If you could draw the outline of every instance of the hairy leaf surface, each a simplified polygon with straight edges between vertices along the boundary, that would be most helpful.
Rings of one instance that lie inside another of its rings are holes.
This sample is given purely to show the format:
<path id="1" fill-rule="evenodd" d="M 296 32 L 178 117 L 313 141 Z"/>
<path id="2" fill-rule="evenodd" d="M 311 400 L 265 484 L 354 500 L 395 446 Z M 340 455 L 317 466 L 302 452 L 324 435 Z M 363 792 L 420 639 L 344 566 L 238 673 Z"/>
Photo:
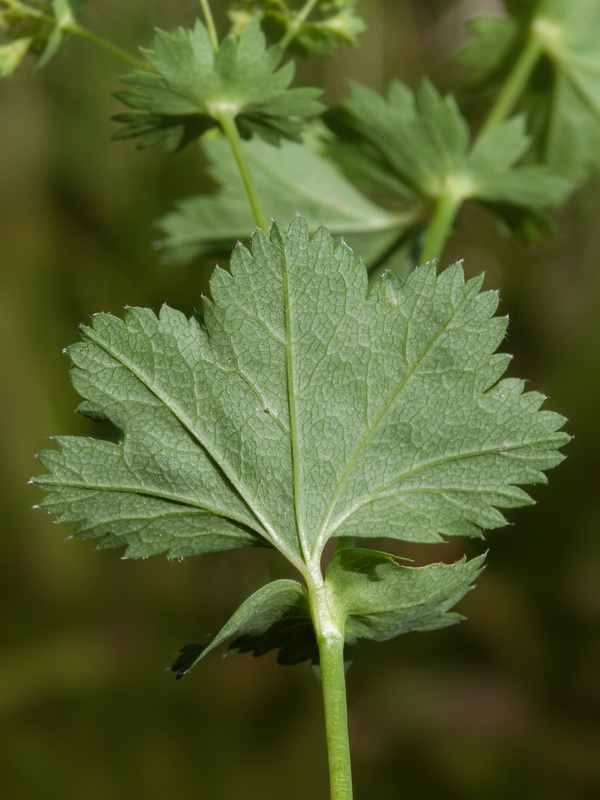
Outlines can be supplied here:
<path id="1" fill-rule="evenodd" d="M 230 33 L 222 42 L 219 51 L 214 54 L 206 27 L 198 20 L 192 30 L 181 29 L 172 35 L 160 30 L 156 31 L 153 49 L 142 51 L 154 70 L 133 72 L 122 79 L 131 89 L 117 93 L 117 98 L 136 111 L 117 115 L 115 119 L 126 124 L 114 138 L 139 138 L 139 147 L 149 147 L 167 138 L 168 150 L 178 150 L 217 124 L 221 114 L 234 115 L 241 134 L 247 137 L 256 134 L 271 142 L 278 142 L 282 138 L 298 139 L 306 118 L 320 113 L 323 106 L 314 99 L 321 91 L 309 88 L 288 88 L 293 76 L 294 68 L 291 62 L 278 69 L 282 50 L 276 46 L 267 48 L 257 20 L 250 22 L 241 32 L 239 38 Z"/>
<path id="2" fill-rule="evenodd" d="M 286 231 L 273 224 L 270 238 L 260 231 L 253 236 L 251 251 L 239 245 L 232 256 L 230 273 L 217 269 L 211 279 L 212 300 L 205 300 L 205 316 L 188 319 L 165 305 L 158 316 L 146 309 L 127 309 L 124 320 L 101 313 L 82 332 L 83 342 L 70 348 L 74 385 L 85 400 L 79 410 L 95 418 L 108 418 L 125 433 L 120 444 L 73 437 L 59 439 L 59 447 L 40 456 L 50 472 L 36 479 L 49 493 L 43 506 L 68 520 L 83 520 L 78 533 L 99 537 L 102 545 L 127 544 L 129 555 L 140 556 L 162 551 L 177 555 L 261 542 L 275 546 L 295 564 L 317 562 L 330 536 L 390 537 L 406 541 L 435 542 L 445 535 L 475 535 L 506 522 L 497 509 L 527 504 L 529 497 L 516 485 L 544 481 L 544 471 L 562 460 L 556 449 L 567 441 L 559 414 L 539 410 L 544 398 L 515 379 L 500 380 L 510 357 L 494 352 L 504 336 L 506 319 L 493 317 L 498 302 L 495 292 L 480 293 L 482 277 L 466 281 L 459 263 L 437 275 L 433 263 L 417 269 L 404 281 L 389 273 L 368 287 L 366 270 L 346 245 L 336 245 L 325 228 L 310 238 L 305 221 L 298 217 Z"/>

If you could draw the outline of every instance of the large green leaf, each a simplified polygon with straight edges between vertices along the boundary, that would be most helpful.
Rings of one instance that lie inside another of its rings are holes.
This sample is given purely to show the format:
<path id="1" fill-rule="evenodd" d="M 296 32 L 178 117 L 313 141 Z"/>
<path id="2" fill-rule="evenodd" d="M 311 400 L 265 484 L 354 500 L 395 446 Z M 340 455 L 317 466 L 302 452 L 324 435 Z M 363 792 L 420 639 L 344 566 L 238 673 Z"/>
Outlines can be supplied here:
<path id="1" fill-rule="evenodd" d="M 300 208 L 312 231 L 324 224 L 332 234 L 343 236 L 349 245 L 359 250 L 367 264 L 371 263 L 410 227 L 411 219 L 407 213 L 392 213 L 376 205 L 359 192 L 340 172 L 333 163 L 308 146 L 284 140 L 278 148 L 255 139 L 244 143 L 244 151 L 267 215 L 273 218 L 292 218 Z M 164 217 L 160 224 L 165 234 L 163 243 L 169 260 L 179 262 L 219 252 L 229 253 L 232 241 L 247 239 L 256 227 L 236 164 L 226 140 L 206 137 L 204 144 L 210 167 L 210 175 L 223 189 L 216 195 L 201 195 L 183 200 L 173 212 Z"/>
<path id="2" fill-rule="evenodd" d="M 209 129 L 217 125 L 222 114 L 233 115 L 241 132 L 246 137 L 256 134 L 274 143 L 285 137 L 297 139 L 307 117 L 318 115 L 323 107 L 314 99 L 321 91 L 309 88 L 288 88 L 295 72 L 292 61 L 278 69 L 282 50 L 276 46 L 267 48 L 257 20 L 250 22 L 242 31 L 239 38 L 231 34 L 222 41 L 218 52 L 214 53 L 206 27 L 198 20 L 192 30 L 181 29 L 172 35 L 160 30 L 156 31 L 153 49 L 142 51 L 154 70 L 133 72 L 122 79 L 130 88 L 117 94 L 118 99 L 136 111 L 117 115 L 114 119 L 126 123 L 114 138 L 139 138 L 140 147 L 151 146 L 165 139 L 170 150 L 180 149 Z"/>
<path id="3" fill-rule="evenodd" d="M 253 236 L 251 251 L 238 245 L 231 259 L 231 274 L 217 268 L 211 279 L 212 300 L 205 300 L 205 318 L 189 318 L 165 306 L 158 317 L 146 309 L 127 309 L 124 320 L 101 313 L 82 332 L 83 342 L 71 347 L 74 386 L 85 399 L 79 410 L 95 418 L 107 418 L 124 432 L 120 444 L 68 436 L 40 457 L 50 471 L 35 480 L 49 493 L 42 506 L 67 520 L 81 520 L 79 534 L 99 537 L 103 546 L 126 544 L 128 555 L 143 556 L 163 551 L 175 556 L 261 542 L 277 547 L 294 565 L 317 564 L 330 536 L 390 537 L 407 541 L 436 542 L 444 535 L 473 535 L 505 523 L 498 509 L 526 504 L 530 498 L 516 485 L 546 480 L 542 472 L 562 460 L 556 449 L 567 441 L 559 414 L 539 410 L 544 398 L 515 379 L 499 381 L 510 357 L 494 353 L 505 333 L 506 319 L 493 317 L 498 301 L 495 292 L 480 293 L 482 277 L 465 282 L 460 264 L 437 275 L 432 263 L 416 270 L 405 281 L 388 273 L 368 288 L 366 268 L 344 244 L 336 246 L 325 228 L 310 238 L 305 221 L 297 218 L 286 232 L 274 224 L 270 238 L 260 231 Z"/>
<path id="4" fill-rule="evenodd" d="M 495 86 L 509 74 L 520 52 L 532 41 L 536 42 L 540 52 L 540 61 L 531 81 L 525 100 L 526 107 L 533 108 L 532 129 L 544 160 L 561 174 L 580 179 L 593 170 L 600 171 L 600 41 L 598 34 L 600 23 L 600 4 L 595 0 L 528 0 L 528 2 L 505 2 L 507 16 L 503 18 L 478 17 L 469 24 L 474 38 L 458 56 L 458 61 L 472 70 L 472 82 L 476 85 Z"/>

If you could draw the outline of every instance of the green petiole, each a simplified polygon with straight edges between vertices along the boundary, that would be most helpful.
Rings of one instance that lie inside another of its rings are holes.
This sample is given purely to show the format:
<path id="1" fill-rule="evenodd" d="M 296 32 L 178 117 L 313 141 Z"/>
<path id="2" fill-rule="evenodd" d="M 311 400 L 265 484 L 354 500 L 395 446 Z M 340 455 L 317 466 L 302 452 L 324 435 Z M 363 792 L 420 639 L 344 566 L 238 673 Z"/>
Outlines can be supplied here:
<path id="1" fill-rule="evenodd" d="M 436 203 L 431 221 L 427 229 L 423 245 L 419 255 L 418 263 L 423 264 L 429 261 L 440 259 L 452 228 L 455 218 L 463 199 L 448 191 L 439 197 Z"/>
<path id="2" fill-rule="evenodd" d="M 145 62 L 133 56 L 123 49 L 99 36 L 76 23 L 69 23 L 61 25 L 61 29 L 73 35 L 77 36 L 94 45 L 102 49 L 139 70 L 147 70 L 148 66 Z"/>
<path id="3" fill-rule="evenodd" d="M 353 795 L 345 679 L 344 646 L 343 626 L 336 617 L 334 600 L 330 595 L 328 583 L 323 583 L 319 574 L 320 586 L 314 581 L 308 581 L 308 588 L 312 619 L 315 630 L 319 652 L 319 662 L 323 696 L 330 785 L 330 800 L 352 800 Z"/>
<path id="4" fill-rule="evenodd" d="M 508 77 L 483 123 L 481 130 L 484 131 L 503 120 L 507 117 L 525 88 L 534 69 L 543 53 L 544 45 L 542 38 L 537 34 L 533 26 L 524 47 L 517 59 Z"/>
<path id="5" fill-rule="evenodd" d="M 208 0 L 199 0 L 205 21 L 208 33 L 212 48 L 216 54 L 219 50 L 219 41 L 213 15 Z"/>
<path id="6" fill-rule="evenodd" d="M 230 146 L 240 173 L 251 208 L 255 222 L 263 230 L 267 231 L 269 226 L 267 218 L 265 214 L 250 170 L 248 166 L 242 146 L 241 139 L 235 120 L 235 113 L 231 111 L 216 111 L 212 116 L 220 125 Z M 218 36 L 211 9 L 208 0 L 199 0 L 202 9 L 212 47 L 215 54 L 219 52 L 219 45 Z"/>
<path id="7" fill-rule="evenodd" d="M 291 18 L 288 24 L 288 28 L 286 33 L 279 43 L 280 47 L 285 50 L 298 33 L 302 25 L 309 16 L 320 0 L 307 0 L 307 1 L 300 11 Z"/>
<path id="8" fill-rule="evenodd" d="M 233 113 L 221 113 L 215 116 L 221 127 L 229 143 L 241 176 L 256 224 L 265 231 L 269 229 L 269 224 L 261 203 L 252 175 L 248 166 L 242 146 L 241 138 L 235 121 L 235 117 Z"/>

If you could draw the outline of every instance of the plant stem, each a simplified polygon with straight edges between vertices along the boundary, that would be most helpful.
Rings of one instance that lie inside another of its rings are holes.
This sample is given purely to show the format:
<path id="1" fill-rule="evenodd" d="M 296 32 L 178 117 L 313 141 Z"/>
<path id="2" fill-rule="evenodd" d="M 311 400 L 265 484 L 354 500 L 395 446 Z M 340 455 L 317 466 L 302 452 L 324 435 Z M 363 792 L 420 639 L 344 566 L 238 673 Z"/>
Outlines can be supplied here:
<path id="1" fill-rule="evenodd" d="M 222 112 L 213 114 L 213 118 L 218 121 L 229 143 L 241 176 L 256 224 L 266 232 L 269 226 L 261 204 L 255 184 L 244 154 L 240 137 L 233 112 Z M 208 0 L 200 0 L 200 5 L 202 9 L 213 51 L 216 55 L 219 50 L 219 41 L 211 9 Z"/>
<path id="2" fill-rule="evenodd" d="M 322 689 L 323 695 L 330 782 L 330 800 L 352 800 L 353 793 L 348 728 L 344 657 L 344 637 L 341 628 L 332 611 L 328 585 L 322 582 L 318 587 L 309 581 L 309 596 L 319 652 Z"/>
<path id="3" fill-rule="evenodd" d="M 144 62 L 129 54 L 128 52 L 79 25 L 75 23 L 67 23 L 61 26 L 61 29 L 67 32 L 80 37 L 88 42 L 101 48 L 137 69 L 142 70 L 147 70 L 148 66 Z"/>
<path id="4" fill-rule="evenodd" d="M 239 170 L 248 198 L 256 224 L 266 232 L 269 226 L 267 218 L 264 212 L 250 171 L 242 147 L 241 140 L 233 113 L 223 113 L 214 116 L 222 128 L 229 143 Z"/>
<path id="5" fill-rule="evenodd" d="M 438 198 L 430 225 L 427 230 L 423 246 L 419 256 L 419 265 L 427 262 L 441 257 L 447 239 L 449 235 L 457 212 L 462 200 L 454 193 L 449 191 Z"/>
<path id="6" fill-rule="evenodd" d="M 297 34 L 303 23 L 308 17 L 320 0 L 307 0 L 307 1 L 302 8 L 289 22 L 287 32 L 281 40 L 279 44 L 284 51 Z"/>
<path id="7" fill-rule="evenodd" d="M 213 16 L 208 0 L 200 0 L 200 5 L 204 16 L 209 37 L 214 54 L 219 51 L 219 40 Z"/>
<path id="8" fill-rule="evenodd" d="M 533 70 L 544 50 L 544 40 L 533 23 L 525 44 L 494 103 L 483 123 L 479 135 L 507 117 L 525 88 Z M 441 257 L 447 239 L 450 233 L 457 212 L 464 198 L 449 189 L 437 199 L 432 219 L 426 233 L 425 240 L 418 259 L 421 264 Z"/>
<path id="9" fill-rule="evenodd" d="M 330 788 L 331 800 L 353 800 L 348 730 L 344 662 L 344 639 L 323 639 L 319 641 L 320 666 L 324 706 L 330 777 Z"/>
<path id="10" fill-rule="evenodd" d="M 265 231 L 269 230 L 268 221 L 265 215 L 249 168 L 243 150 L 240 136 L 235 120 L 235 115 L 230 112 L 221 112 L 213 116 L 219 123 L 229 143 L 241 176 L 256 224 Z M 208 0 L 199 0 L 206 23 L 208 34 L 214 54 L 219 52 L 219 41 L 211 9 Z"/>
<path id="11" fill-rule="evenodd" d="M 531 27 L 527 40 L 508 77 L 483 123 L 481 130 L 484 131 L 506 118 L 525 88 L 532 72 L 544 50 L 544 44 L 542 39 L 537 33 L 534 27 Z"/>

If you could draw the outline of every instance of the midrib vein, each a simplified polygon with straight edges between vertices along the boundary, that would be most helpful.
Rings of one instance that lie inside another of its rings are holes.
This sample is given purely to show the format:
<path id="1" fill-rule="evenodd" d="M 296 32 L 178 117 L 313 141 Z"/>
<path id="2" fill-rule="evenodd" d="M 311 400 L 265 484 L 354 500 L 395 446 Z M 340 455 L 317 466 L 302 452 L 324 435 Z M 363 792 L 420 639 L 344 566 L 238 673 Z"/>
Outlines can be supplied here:
<path id="1" fill-rule="evenodd" d="M 284 297 L 285 335 L 286 380 L 288 397 L 289 419 L 293 484 L 294 506 L 298 536 L 302 552 L 308 561 L 309 547 L 305 537 L 303 522 L 303 506 L 302 483 L 299 468 L 300 459 L 297 424 L 297 411 L 295 393 L 295 376 L 293 359 L 291 309 L 289 279 L 289 268 L 285 247 L 282 243 L 280 250 L 282 265 L 282 284 Z"/>
<path id="2" fill-rule="evenodd" d="M 337 502 L 343 491 L 347 482 L 364 451 L 384 418 L 421 364 L 447 330 L 454 319 L 468 299 L 467 294 L 450 315 L 446 322 L 430 340 L 417 359 L 388 398 L 363 435 L 349 461 L 340 479 L 327 509 L 316 539 L 314 551 L 319 553 L 330 533 L 330 521 Z M 408 328 L 406 336 L 406 344 L 408 341 Z"/>

